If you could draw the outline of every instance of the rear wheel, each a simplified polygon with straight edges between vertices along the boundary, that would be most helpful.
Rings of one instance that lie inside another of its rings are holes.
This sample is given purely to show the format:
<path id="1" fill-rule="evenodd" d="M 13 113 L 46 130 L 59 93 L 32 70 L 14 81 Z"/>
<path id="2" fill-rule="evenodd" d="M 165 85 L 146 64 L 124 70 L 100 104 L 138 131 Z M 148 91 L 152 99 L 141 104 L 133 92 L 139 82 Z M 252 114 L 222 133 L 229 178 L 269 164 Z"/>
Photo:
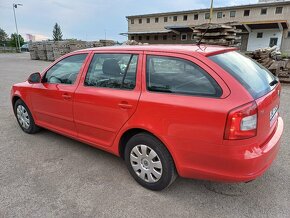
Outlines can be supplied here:
<path id="1" fill-rule="evenodd" d="M 14 107 L 14 109 L 15 115 L 17 119 L 18 123 L 21 128 L 25 133 L 32 134 L 37 132 L 41 129 L 37 126 L 36 127 L 34 120 L 30 111 L 24 102 L 20 99 L 19 99 L 15 102 Z"/>
<path id="2" fill-rule="evenodd" d="M 145 133 L 139 133 L 131 138 L 128 142 L 125 149 L 125 158 L 126 164 L 130 173 L 139 184 L 146 188 L 153 190 L 161 190 L 167 187 L 176 179 L 177 175 L 172 157 L 164 145 L 155 137 L 149 134 Z"/>

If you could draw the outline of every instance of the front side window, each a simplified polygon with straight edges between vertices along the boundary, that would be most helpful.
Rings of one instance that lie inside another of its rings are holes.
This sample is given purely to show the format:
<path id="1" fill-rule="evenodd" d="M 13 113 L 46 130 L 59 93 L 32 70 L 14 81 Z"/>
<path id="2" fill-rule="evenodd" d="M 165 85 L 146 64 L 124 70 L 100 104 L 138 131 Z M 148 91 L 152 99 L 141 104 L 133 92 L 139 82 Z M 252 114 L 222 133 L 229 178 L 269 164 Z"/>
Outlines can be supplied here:
<path id="1" fill-rule="evenodd" d="M 155 92 L 161 92 L 183 94 L 189 95 L 206 96 L 212 96 L 217 97 L 221 96 L 222 92 L 221 88 L 211 76 L 201 68 L 197 65 L 187 60 L 179 58 L 161 56 L 147 55 L 146 77 L 147 85 L 147 90 Z"/>
<path id="2" fill-rule="evenodd" d="M 136 79 L 137 63 L 138 59 L 138 55 L 130 54 L 95 54 L 90 64 L 85 80 L 85 85 L 88 86 L 111 88 L 130 90 L 135 89 Z"/>
<path id="3" fill-rule="evenodd" d="M 83 63 L 87 56 L 87 54 L 76 54 L 78 55 L 73 55 L 63 59 L 55 64 L 55 65 L 48 70 L 45 75 L 42 82 L 46 83 L 63 84 L 72 84 L 74 83 L 83 64 Z"/>

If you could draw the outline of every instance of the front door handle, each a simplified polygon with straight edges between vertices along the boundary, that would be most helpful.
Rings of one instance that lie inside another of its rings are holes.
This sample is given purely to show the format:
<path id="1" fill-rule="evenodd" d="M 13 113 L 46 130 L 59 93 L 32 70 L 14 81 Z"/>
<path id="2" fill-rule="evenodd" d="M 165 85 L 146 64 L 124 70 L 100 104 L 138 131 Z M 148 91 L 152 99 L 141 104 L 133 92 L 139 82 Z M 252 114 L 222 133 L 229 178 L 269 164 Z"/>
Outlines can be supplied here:
<path id="1" fill-rule="evenodd" d="M 71 99 L 71 95 L 67 94 L 69 93 L 64 93 L 62 96 L 64 100 L 70 100 Z"/>
<path id="2" fill-rule="evenodd" d="M 122 102 L 118 104 L 119 107 L 125 109 L 132 109 L 133 107 L 134 106 L 127 103 L 129 102 Z"/>

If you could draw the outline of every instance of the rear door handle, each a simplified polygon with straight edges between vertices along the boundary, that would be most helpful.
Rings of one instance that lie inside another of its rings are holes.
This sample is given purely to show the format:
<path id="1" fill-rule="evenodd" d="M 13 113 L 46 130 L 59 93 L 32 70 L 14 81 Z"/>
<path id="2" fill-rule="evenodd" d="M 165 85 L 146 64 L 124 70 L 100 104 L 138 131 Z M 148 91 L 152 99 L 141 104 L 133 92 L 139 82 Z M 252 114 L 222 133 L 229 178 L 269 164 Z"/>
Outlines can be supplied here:
<path id="1" fill-rule="evenodd" d="M 71 99 L 71 95 L 67 94 L 69 93 L 64 93 L 62 96 L 64 100 L 70 100 Z"/>
<path id="2" fill-rule="evenodd" d="M 132 109 L 133 107 L 134 106 L 127 103 L 129 102 L 122 102 L 118 104 L 119 107 L 125 109 Z"/>

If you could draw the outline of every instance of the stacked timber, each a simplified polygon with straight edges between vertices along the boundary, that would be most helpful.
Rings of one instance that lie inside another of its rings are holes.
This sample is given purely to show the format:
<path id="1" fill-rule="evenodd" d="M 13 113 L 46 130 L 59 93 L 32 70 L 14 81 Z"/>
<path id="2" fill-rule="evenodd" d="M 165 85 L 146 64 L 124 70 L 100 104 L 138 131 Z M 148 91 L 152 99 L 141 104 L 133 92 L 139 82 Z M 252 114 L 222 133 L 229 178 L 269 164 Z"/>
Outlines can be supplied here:
<path id="1" fill-rule="evenodd" d="M 242 31 L 238 29 L 237 29 L 235 23 L 216 24 L 212 24 L 206 23 L 207 24 L 198 25 L 194 27 L 193 34 L 195 34 L 194 39 L 197 42 L 201 41 L 200 42 L 204 44 L 220 45 L 225 46 L 239 46 L 241 41 L 241 36 L 237 35 Z"/>

